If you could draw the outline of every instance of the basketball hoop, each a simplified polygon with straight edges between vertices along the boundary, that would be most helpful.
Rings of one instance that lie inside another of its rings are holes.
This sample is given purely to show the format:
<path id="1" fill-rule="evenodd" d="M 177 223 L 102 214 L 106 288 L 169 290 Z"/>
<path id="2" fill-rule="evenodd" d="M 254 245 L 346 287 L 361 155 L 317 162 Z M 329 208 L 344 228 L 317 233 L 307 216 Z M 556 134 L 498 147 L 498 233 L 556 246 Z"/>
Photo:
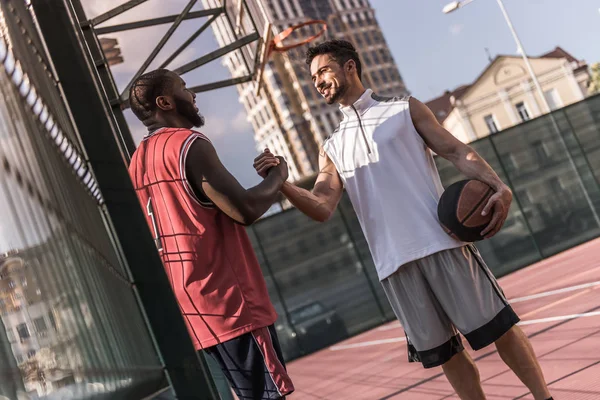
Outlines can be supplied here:
<path id="1" fill-rule="evenodd" d="M 327 29 L 327 25 L 326 21 L 322 20 L 310 20 L 305 22 L 288 28 L 284 30 L 274 37 L 272 41 L 272 51 L 280 52 L 284 52 L 297 47 L 301 46 L 310 42 L 318 38 L 324 34 Z M 283 40 L 290 36 L 294 31 L 309 25 L 322 25 L 322 29 L 316 34 L 307 38 L 291 44 L 285 45 L 282 44 Z"/>
<path id="2" fill-rule="evenodd" d="M 260 57 L 258 59 L 258 67 L 256 81 L 256 95 L 259 96 L 262 84 L 262 77 L 265 66 L 272 52 L 285 52 L 304 45 L 322 36 L 327 30 L 327 22 L 323 20 L 309 20 L 294 26 L 292 26 L 284 30 L 271 39 L 271 24 L 268 22 L 265 26 L 265 32 L 263 35 L 263 46 Z M 322 25 L 322 29 L 314 35 L 290 44 L 284 45 L 283 41 L 291 35 L 295 31 L 309 25 Z"/>

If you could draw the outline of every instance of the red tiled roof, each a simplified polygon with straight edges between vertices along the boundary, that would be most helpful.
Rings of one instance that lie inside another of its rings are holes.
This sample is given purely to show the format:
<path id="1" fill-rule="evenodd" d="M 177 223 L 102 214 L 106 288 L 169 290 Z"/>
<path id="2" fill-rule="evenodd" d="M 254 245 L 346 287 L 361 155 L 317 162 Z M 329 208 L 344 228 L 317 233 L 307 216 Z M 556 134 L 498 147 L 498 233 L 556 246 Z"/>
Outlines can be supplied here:
<path id="1" fill-rule="evenodd" d="M 557 46 L 555 49 L 547 53 L 540 56 L 538 57 L 541 58 L 565 58 L 570 62 L 578 62 L 581 60 L 578 60 L 571 55 L 571 54 L 567 52 L 563 49 L 561 47 Z"/>
<path id="2" fill-rule="evenodd" d="M 456 98 L 460 98 L 472 85 L 463 85 L 452 91 L 446 91 L 443 95 L 428 102 L 426 104 L 434 113 L 439 122 L 441 123 L 447 118 L 448 114 L 452 111 L 453 107 L 450 99 L 453 95 Z"/>

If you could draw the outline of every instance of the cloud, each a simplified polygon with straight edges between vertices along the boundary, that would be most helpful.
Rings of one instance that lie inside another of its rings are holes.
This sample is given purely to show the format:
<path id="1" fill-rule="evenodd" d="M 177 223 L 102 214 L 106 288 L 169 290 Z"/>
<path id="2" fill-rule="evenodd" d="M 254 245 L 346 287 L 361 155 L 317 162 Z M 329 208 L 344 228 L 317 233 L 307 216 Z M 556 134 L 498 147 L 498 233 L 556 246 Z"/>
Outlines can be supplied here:
<path id="1" fill-rule="evenodd" d="M 453 36 L 457 36 L 463 31 L 464 27 L 464 25 L 462 24 L 454 24 L 450 26 L 449 31 Z"/>
<path id="2" fill-rule="evenodd" d="M 247 132 L 252 129 L 252 127 L 248 121 L 247 118 L 247 114 L 245 110 L 240 110 L 236 115 L 232 122 L 232 127 L 234 132 L 238 133 L 243 132 Z"/>

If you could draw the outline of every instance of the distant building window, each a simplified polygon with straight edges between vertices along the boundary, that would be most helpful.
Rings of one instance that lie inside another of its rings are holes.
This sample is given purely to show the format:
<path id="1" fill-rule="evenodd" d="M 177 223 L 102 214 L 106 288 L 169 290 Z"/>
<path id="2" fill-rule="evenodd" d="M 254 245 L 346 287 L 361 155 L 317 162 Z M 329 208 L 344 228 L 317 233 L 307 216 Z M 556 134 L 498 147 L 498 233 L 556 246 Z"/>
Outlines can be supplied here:
<path id="1" fill-rule="evenodd" d="M 371 71 L 371 77 L 376 86 L 377 85 L 381 84 L 380 83 L 379 77 L 377 73 L 377 71 Z"/>
<path id="2" fill-rule="evenodd" d="M 531 119 L 530 115 L 524 102 L 520 102 L 515 105 L 515 106 L 519 116 L 523 122 L 527 121 Z"/>
<path id="3" fill-rule="evenodd" d="M 21 341 L 22 342 L 30 338 L 30 333 L 28 328 L 26 324 L 24 323 L 17 325 L 17 327 L 16 327 L 18 335 Z"/>
<path id="4" fill-rule="evenodd" d="M 13 330 L 11 328 L 7 328 L 6 332 L 7 334 L 7 338 L 10 343 L 12 343 L 16 341 Z"/>
<path id="5" fill-rule="evenodd" d="M 536 141 L 531 144 L 531 146 L 532 146 L 537 159 L 539 163 L 543 163 L 547 161 L 550 155 L 550 152 L 548 147 L 547 144 L 541 141 Z"/>
<path id="6" fill-rule="evenodd" d="M 362 47 L 363 43 L 363 40 L 359 31 L 354 37 L 354 44 L 358 46 L 358 47 Z"/>
<path id="7" fill-rule="evenodd" d="M 544 95 L 546 99 L 551 110 L 554 110 L 562 107 L 563 105 L 562 100 L 558 92 L 555 88 L 549 90 L 544 92 Z"/>
<path id="8" fill-rule="evenodd" d="M 35 328 L 38 333 L 41 333 L 47 331 L 47 325 L 43 317 L 40 317 L 33 320 Z"/>
<path id="9" fill-rule="evenodd" d="M 372 61 L 370 57 L 368 52 L 364 52 L 366 53 L 362 54 L 362 59 L 364 63 L 364 65 L 368 66 L 372 65 Z"/>
<path id="10" fill-rule="evenodd" d="M 54 330 L 57 330 L 57 326 L 55 318 L 53 313 L 51 311 L 49 314 L 48 312 L 48 317 L 52 327 L 53 327 Z"/>
<path id="11" fill-rule="evenodd" d="M 487 126 L 489 133 L 492 134 L 499 132 L 499 128 L 495 118 L 494 115 L 491 114 L 484 117 L 485 122 Z"/>
<path id="12" fill-rule="evenodd" d="M 372 57 L 376 65 L 381 63 L 381 60 L 377 51 L 378 50 L 374 50 L 372 53 Z"/>
<path id="13" fill-rule="evenodd" d="M 379 50 L 381 57 L 384 61 L 385 62 L 390 62 L 391 60 L 391 58 L 388 51 L 384 48 L 380 49 Z M 383 40 L 382 41 L 383 43 Z"/>

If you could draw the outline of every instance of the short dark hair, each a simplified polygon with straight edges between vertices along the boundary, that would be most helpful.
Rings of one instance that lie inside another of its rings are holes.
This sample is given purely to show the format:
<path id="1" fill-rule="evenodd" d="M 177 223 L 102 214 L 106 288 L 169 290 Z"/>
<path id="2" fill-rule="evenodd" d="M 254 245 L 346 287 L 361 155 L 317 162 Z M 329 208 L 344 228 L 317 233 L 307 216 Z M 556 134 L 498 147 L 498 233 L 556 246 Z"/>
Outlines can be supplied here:
<path id="1" fill-rule="evenodd" d="M 134 114 L 142 121 L 149 119 L 153 115 L 156 110 L 156 99 L 160 96 L 170 94 L 173 87 L 174 79 L 170 75 L 170 71 L 166 69 L 158 69 L 139 76 L 133 83 L 129 91 L 129 103 Z"/>
<path id="2" fill-rule="evenodd" d="M 338 39 L 331 39 L 323 42 L 315 46 L 309 47 L 306 53 L 306 64 L 310 66 L 314 58 L 319 55 L 323 55 L 327 54 L 341 66 L 342 66 L 349 60 L 354 60 L 356 65 L 357 72 L 359 79 L 361 79 L 362 73 L 361 61 L 355 48 L 349 41 Z"/>

